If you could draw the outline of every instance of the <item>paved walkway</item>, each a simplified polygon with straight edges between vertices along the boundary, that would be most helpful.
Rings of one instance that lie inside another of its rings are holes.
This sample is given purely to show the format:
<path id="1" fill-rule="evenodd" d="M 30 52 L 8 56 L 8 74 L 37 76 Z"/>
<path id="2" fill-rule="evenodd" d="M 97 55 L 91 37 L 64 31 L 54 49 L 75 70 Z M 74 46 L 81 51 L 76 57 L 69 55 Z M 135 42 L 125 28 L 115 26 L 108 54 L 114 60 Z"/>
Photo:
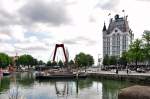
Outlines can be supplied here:
<path id="1" fill-rule="evenodd" d="M 97 69 L 93 69 L 86 72 L 91 73 L 105 74 L 116 74 L 115 70 L 109 71 L 102 71 Z M 137 75 L 146 76 L 150 76 L 150 72 L 142 73 L 138 73 L 134 71 L 132 71 L 128 73 L 128 75 Z M 127 75 L 127 73 L 126 71 L 118 71 L 118 75 Z"/>

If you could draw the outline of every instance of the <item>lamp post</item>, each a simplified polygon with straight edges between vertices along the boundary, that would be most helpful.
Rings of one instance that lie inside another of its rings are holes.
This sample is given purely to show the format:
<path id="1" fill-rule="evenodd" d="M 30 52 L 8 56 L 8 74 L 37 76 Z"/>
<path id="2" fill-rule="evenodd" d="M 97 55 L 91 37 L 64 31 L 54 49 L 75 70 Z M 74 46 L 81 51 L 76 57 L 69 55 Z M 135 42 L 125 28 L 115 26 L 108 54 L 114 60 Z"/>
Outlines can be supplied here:
<path id="1" fill-rule="evenodd" d="M 117 63 L 116 74 L 118 74 L 118 73 L 119 69 L 118 71 L 119 62 L 119 58 L 117 56 Z"/>
<path id="2" fill-rule="evenodd" d="M 101 60 L 101 54 L 98 54 L 98 69 L 102 70 L 100 69 L 102 68 L 100 64 Z"/>

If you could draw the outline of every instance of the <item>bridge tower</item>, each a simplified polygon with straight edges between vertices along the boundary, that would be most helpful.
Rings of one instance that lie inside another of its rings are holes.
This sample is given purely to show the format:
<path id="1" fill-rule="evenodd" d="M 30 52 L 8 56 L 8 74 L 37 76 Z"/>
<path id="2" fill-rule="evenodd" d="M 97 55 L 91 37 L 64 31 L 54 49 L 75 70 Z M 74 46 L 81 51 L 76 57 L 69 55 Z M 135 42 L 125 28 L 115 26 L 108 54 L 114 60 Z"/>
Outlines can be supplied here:
<path id="1" fill-rule="evenodd" d="M 65 63 L 68 63 L 68 56 L 64 46 L 64 44 L 56 44 L 55 47 L 53 58 L 53 63 L 55 61 L 56 53 L 58 48 L 62 48 L 63 49 L 63 53 L 65 58 Z"/>

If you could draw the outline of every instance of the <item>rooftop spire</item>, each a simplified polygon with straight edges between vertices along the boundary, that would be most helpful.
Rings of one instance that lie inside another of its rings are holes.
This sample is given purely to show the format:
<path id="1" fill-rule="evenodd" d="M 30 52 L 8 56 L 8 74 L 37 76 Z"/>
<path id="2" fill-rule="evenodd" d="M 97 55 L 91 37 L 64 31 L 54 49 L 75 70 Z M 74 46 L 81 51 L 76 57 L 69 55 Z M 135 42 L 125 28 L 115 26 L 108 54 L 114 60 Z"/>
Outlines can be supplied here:
<path id="1" fill-rule="evenodd" d="M 106 26 L 104 21 L 103 31 L 106 31 Z"/>

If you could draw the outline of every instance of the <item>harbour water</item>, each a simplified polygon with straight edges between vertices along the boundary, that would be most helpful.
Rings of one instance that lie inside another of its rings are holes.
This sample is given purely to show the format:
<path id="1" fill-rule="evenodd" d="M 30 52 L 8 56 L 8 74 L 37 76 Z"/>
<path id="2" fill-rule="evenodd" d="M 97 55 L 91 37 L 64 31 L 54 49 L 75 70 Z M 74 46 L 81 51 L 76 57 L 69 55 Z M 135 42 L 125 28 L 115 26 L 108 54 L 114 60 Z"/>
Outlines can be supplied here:
<path id="1" fill-rule="evenodd" d="M 119 90 L 125 87 L 127 87 L 135 84 L 134 82 L 134 84 L 127 81 L 123 81 L 107 80 L 96 79 L 90 78 L 75 80 L 71 80 L 60 79 L 62 80 L 57 79 L 42 81 L 36 80 L 33 73 L 18 73 L 5 77 L 1 77 L 0 80 L 0 99 L 117 99 L 117 97 Z"/>

